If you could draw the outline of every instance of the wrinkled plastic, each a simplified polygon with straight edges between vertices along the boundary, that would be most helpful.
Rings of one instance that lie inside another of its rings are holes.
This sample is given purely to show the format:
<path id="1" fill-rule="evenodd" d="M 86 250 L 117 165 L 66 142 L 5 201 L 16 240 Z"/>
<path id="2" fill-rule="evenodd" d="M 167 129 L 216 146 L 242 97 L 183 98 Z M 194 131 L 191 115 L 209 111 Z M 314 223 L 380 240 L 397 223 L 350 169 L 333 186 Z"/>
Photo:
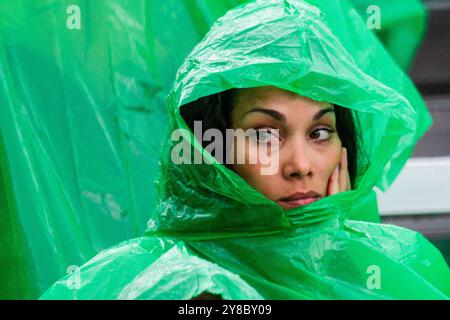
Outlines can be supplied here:
<path id="1" fill-rule="evenodd" d="M 157 172 L 157 161 L 166 125 L 165 97 L 181 61 L 208 30 L 214 21 L 231 8 L 246 1 L 242 0 L 171 0 L 97 1 L 93 3 L 80 0 L 68 1 L 47 0 L 38 1 L 0 1 L 0 76 L 0 201 L 2 244 L 0 256 L 0 298 L 36 298 L 54 281 L 83 263 L 100 251 L 122 240 L 142 234 L 155 198 L 152 182 Z M 385 18 L 391 7 L 397 8 L 405 0 L 377 2 L 383 12 L 380 35 L 405 25 L 405 13 L 417 12 L 418 4 L 410 4 Z M 374 196 L 369 201 L 375 209 L 364 211 L 364 217 L 356 206 L 352 211 L 358 213 L 357 218 L 370 221 L 378 221 Z M 81 29 L 68 29 L 67 24 L 73 23 L 74 5 L 80 9 Z M 401 57 L 411 56 L 409 40 L 416 41 L 417 37 L 402 38 Z M 364 19 L 368 16 L 365 2 L 356 6 Z M 409 31 L 417 27 L 418 19 L 408 24 Z"/>
<path id="2" fill-rule="evenodd" d="M 375 1 L 369 0 L 350 0 L 358 11 L 363 19 L 365 19 L 368 27 L 372 28 L 396 62 L 405 70 L 409 70 L 425 35 L 428 18 L 428 12 L 424 4 L 421 0 L 404 0 L 400 1 L 384 0 L 379 0 Z M 379 18 L 379 26 L 375 21 Z"/>
<path id="3" fill-rule="evenodd" d="M 213 20 L 241 1 L 231 0 L 180 1 L 176 0 L 91 1 L 77 0 L 14 1 L 0 0 L 0 229 L 2 241 L 0 247 L 0 298 L 38 298 L 48 286 L 101 251 L 123 240 L 142 235 L 155 201 L 153 181 L 157 174 L 162 141 L 167 127 L 166 98 L 177 69 L 185 57 L 206 32 Z"/>
<path id="4" fill-rule="evenodd" d="M 75 273 L 57 282 L 47 290 L 41 299 L 190 299 L 205 291 L 220 295 L 225 299 L 447 299 L 450 295 L 450 271 L 440 252 L 419 233 L 400 227 L 364 221 L 376 208 L 373 204 L 373 188 L 388 189 L 413 151 L 414 145 L 431 125 L 431 119 L 423 101 L 411 81 L 401 70 L 350 4 L 340 0 L 265 0 L 250 2 L 234 9 L 218 20 L 181 66 L 168 100 L 169 125 L 158 184 L 158 202 L 149 221 L 146 236 L 127 241 L 101 253 L 84 265 Z M 171 142 L 170 135 L 175 128 L 187 128 L 179 112 L 181 106 L 202 97 L 235 87 L 239 88 L 260 86 L 269 84 L 321 101 L 326 101 L 351 109 L 359 122 L 357 129 L 363 136 L 363 151 L 370 157 L 359 170 L 354 190 L 329 196 L 309 205 L 285 211 L 252 188 L 240 177 L 217 162 L 193 139 L 193 148 L 211 159 L 213 165 L 177 165 L 170 161 L 170 153 L 176 142 Z"/>

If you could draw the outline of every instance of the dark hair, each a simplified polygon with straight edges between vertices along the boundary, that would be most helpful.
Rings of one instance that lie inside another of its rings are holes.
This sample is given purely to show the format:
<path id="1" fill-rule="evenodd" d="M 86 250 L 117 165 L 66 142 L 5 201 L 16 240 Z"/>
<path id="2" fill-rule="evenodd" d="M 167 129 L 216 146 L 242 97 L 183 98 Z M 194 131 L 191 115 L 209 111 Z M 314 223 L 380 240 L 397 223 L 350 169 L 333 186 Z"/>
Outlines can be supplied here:
<path id="1" fill-rule="evenodd" d="M 181 107 L 180 113 L 193 133 L 194 129 L 194 121 L 202 121 L 202 131 L 212 128 L 219 129 L 225 137 L 225 130 L 231 127 L 231 113 L 236 103 L 237 93 L 238 89 L 234 88 L 222 92 L 200 98 Z M 348 161 L 348 168 L 352 189 L 354 189 L 358 170 L 358 152 L 360 141 L 355 125 L 355 121 L 352 110 L 347 108 L 335 105 L 336 126 L 337 132 L 342 142 L 342 146 L 347 149 Z M 223 155 L 225 155 L 229 146 L 224 145 Z M 231 169 L 230 165 L 224 164 L 226 166 Z M 206 143 L 202 142 L 205 149 Z"/>

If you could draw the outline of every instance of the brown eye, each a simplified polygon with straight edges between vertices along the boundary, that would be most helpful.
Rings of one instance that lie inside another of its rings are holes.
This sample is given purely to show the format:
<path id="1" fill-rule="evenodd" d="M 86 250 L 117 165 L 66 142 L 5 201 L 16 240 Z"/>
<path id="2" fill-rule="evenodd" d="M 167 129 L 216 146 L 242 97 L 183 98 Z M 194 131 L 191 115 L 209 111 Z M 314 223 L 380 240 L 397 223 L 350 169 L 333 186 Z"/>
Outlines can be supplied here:
<path id="1" fill-rule="evenodd" d="M 320 141 L 327 140 L 331 137 L 331 135 L 334 131 L 325 128 L 322 128 L 315 130 L 311 135 L 312 138 Z"/>
<path id="2" fill-rule="evenodd" d="M 260 129 L 256 129 L 255 133 L 255 137 L 254 137 L 257 142 L 263 144 L 268 144 L 272 142 L 277 141 L 279 140 L 279 136 L 278 129 L 268 128 L 258 128 Z"/>

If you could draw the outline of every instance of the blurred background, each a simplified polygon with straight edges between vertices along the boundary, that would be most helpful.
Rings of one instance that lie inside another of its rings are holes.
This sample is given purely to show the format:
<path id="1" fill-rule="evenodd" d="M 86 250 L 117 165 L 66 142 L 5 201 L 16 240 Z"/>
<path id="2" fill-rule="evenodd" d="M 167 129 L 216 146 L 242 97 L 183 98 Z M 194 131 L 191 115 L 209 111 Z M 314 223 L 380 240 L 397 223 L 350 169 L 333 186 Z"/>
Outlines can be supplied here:
<path id="1" fill-rule="evenodd" d="M 36 299 L 53 282 L 74 270 L 102 250 L 123 241 L 143 234 L 155 200 L 154 182 L 158 168 L 158 160 L 167 123 L 165 109 L 166 97 L 177 70 L 184 58 L 201 39 L 215 20 L 231 8 L 247 0 L 62 0 L 20 1 L 0 0 L 0 299 Z M 450 259 L 450 144 L 450 110 L 450 0 L 350 0 L 362 19 L 368 19 L 374 13 L 368 8 L 374 4 L 380 8 L 380 28 L 373 30 L 399 65 L 410 74 L 427 102 L 434 124 L 418 145 L 413 155 L 398 178 L 386 193 L 378 193 L 379 207 L 383 222 L 404 226 L 422 233 L 439 248 L 449 263 Z"/>

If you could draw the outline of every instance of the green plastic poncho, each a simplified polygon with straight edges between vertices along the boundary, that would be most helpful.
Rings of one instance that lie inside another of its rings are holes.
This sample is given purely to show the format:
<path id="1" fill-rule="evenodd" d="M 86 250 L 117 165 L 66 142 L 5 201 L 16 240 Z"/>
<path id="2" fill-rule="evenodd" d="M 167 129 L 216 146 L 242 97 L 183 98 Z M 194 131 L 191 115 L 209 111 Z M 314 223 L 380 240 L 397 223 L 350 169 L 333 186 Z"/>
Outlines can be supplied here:
<path id="1" fill-rule="evenodd" d="M 167 128 L 167 111 L 165 100 L 177 69 L 185 57 L 207 32 L 216 19 L 246 0 L 151 0 L 115 1 L 55 0 L 0 1 L 0 228 L 2 236 L 0 251 L 0 299 L 37 298 L 54 282 L 101 251 L 121 241 L 142 235 L 155 200 L 155 192 L 152 182 L 158 171 L 158 160 L 161 150 L 160 146 Z M 411 50 L 420 39 L 424 20 L 417 19 L 426 13 L 419 0 L 380 0 L 375 3 L 381 10 L 381 29 L 374 30 L 397 62 L 410 61 L 413 56 Z M 352 0 L 364 21 L 373 16 L 367 9 L 374 4 L 368 0 Z M 72 29 L 77 23 L 74 17 L 80 20 L 79 28 Z M 375 222 L 378 216 L 373 215 L 367 218 Z M 375 202 L 374 196 L 367 201 Z"/>
<path id="2" fill-rule="evenodd" d="M 121 241 L 142 235 L 155 201 L 155 190 L 152 184 L 157 173 L 162 141 L 167 127 L 166 97 L 178 67 L 213 22 L 204 17 L 223 15 L 228 8 L 237 4 L 237 0 L 182 0 L 100 0 L 96 1 L 74 0 L 16 1 L 0 0 L 0 235 L 0 299 L 36 299 L 54 282 L 101 251 Z"/>
<path id="3" fill-rule="evenodd" d="M 393 58 L 404 70 L 410 69 L 416 54 L 425 35 L 428 18 L 428 12 L 422 0 L 402 0 L 398 1 L 388 0 L 351 0 L 352 3 L 366 22 L 367 25 L 373 29 Z"/>
<path id="4" fill-rule="evenodd" d="M 447 299 L 450 295 L 450 271 L 440 252 L 419 233 L 400 227 L 377 223 L 376 205 L 373 200 L 374 186 L 386 191 L 411 154 L 415 143 L 432 123 L 423 101 L 408 77 L 403 73 L 347 1 L 260 0 L 237 7 L 218 20 L 181 66 L 168 100 L 169 128 L 158 181 L 159 199 L 148 225 L 146 236 L 127 241 L 100 253 L 72 274 L 57 282 L 47 290 L 41 299 L 189 299 L 206 291 L 230 299 Z M 252 188 L 236 174 L 215 161 L 189 133 L 193 149 L 204 154 L 214 164 L 176 165 L 170 159 L 172 147 L 179 142 L 170 140 L 173 129 L 188 129 L 179 112 L 181 106 L 202 97 L 232 88 L 254 87 L 272 85 L 321 101 L 326 101 L 351 109 L 359 121 L 357 129 L 363 136 L 363 150 L 370 158 L 358 173 L 354 190 L 330 196 L 307 206 L 285 211 Z"/>

